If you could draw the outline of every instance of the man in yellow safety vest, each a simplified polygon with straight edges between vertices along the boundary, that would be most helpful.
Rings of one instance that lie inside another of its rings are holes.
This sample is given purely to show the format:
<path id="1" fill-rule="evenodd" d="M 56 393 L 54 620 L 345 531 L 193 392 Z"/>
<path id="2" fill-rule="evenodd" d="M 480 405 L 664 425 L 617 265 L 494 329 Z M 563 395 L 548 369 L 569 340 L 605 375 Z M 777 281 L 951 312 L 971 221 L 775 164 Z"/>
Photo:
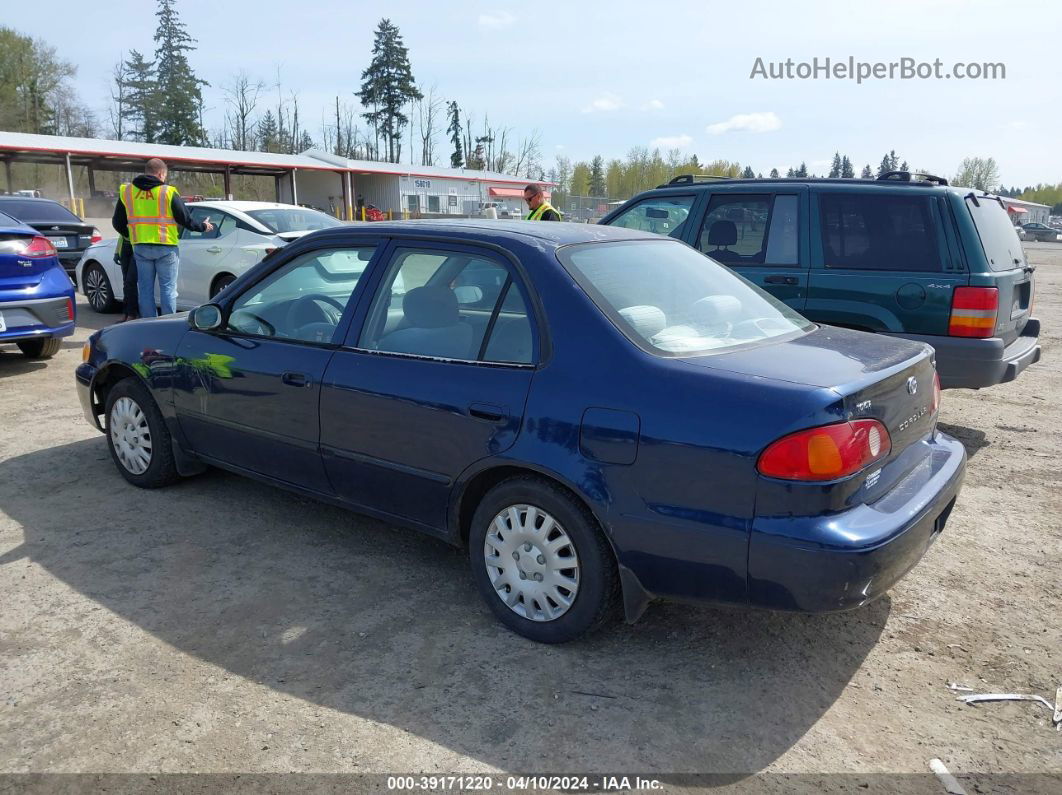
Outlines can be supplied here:
<path id="1" fill-rule="evenodd" d="M 166 183 L 168 172 L 166 164 L 157 157 L 147 161 L 144 174 L 121 186 L 112 221 L 114 229 L 131 243 L 136 267 L 140 317 L 157 317 L 154 297 L 156 276 L 158 280 L 162 315 L 176 312 L 177 278 L 179 264 L 178 247 L 179 226 L 198 232 L 209 232 L 214 228 L 209 220 L 201 223 L 191 218 L 176 188 Z"/>
<path id="2" fill-rule="evenodd" d="M 561 213 L 551 206 L 546 199 L 542 186 L 533 182 L 524 188 L 524 199 L 530 210 L 525 220 L 534 221 L 561 221 Z"/>

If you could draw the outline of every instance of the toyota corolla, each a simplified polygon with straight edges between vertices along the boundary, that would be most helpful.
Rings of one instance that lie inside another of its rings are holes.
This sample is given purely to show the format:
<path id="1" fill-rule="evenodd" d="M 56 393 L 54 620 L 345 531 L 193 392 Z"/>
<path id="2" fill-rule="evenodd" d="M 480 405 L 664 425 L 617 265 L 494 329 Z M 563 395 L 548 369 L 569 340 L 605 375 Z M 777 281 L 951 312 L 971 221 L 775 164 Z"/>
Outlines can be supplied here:
<path id="1" fill-rule="evenodd" d="M 916 564 L 945 527 L 966 470 L 963 446 L 936 428 L 940 392 L 931 348 L 919 343 L 816 325 L 682 242 L 618 228 L 557 223 L 467 222 L 386 223 L 324 230 L 307 235 L 245 273 L 217 300 L 187 314 L 108 327 L 90 338 L 75 377 L 88 420 L 103 431 L 117 470 L 135 487 L 161 487 L 214 465 L 433 535 L 467 549 L 476 586 L 497 618 L 516 632 L 545 643 L 570 640 L 602 624 L 620 609 L 634 622 L 652 599 L 679 599 L 815 612 L 856 608 L 883 594 Z"/>

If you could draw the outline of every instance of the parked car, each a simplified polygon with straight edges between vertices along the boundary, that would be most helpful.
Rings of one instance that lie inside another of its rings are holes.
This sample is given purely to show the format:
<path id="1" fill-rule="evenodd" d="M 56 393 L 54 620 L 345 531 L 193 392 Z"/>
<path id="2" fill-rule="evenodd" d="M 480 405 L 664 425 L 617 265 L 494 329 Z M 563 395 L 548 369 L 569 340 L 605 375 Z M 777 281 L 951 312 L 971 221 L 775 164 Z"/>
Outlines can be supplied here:
<path id="1" fill-rule="evenodd" d="M 309 231 L 340 225 L 341 221 L 319 211 L 278 203 L 242 201 L 203 201 L 188 206 L 189 212 L 194 220 L 210 219 L 214 225 L 212 232 L 202 233 L 181 229 L 179 243 L 180 261 L 177 305 L 179 309 L 189 309 L 207 301 L 226 287 L 237 277 L 270 253 Z M 85 251 L 76 267 L 77 282 L 94 312 L 107 313 L 119 311 L 124 296 L 121 269 L 113 260 L 117 238 L 96 244 Z"/>
<path id="2" fill-rule="evenodd" d="M 1033 222 L 1022 225 L 1025 235 L 1025 239 L 1043 242 L 1057 242 L 1062 241 L 1062 230 L 1054 228 L 1042 223 L 1036 222 Z"/>
<path id="3" fill-rule="evenodd" d="M 0 196 L 0 211 L 30 226 L 46 237 L 56 250 L 63 267 L 73 281 L 76 266 L 84 251 L 90 246 L 102 240 L 99 230 L 84 221 L 61 204 L 51 200 L 18 195 L 14 196 Z"/>
<path id="4" fill-rule="evenodd" d="M 1001 201 L 995 196 L 952 187 L 939 177 L 893 172 L 874 181 L 846 179 L 717 179 L 701 182 L 688 175 L 636 196 L 600 221 L 604 224 L 666 233 L 688 243 L 745 277 L 815 322 L 880 333 L 930 344 L 935 348 L 942 387 L 982 388 L 1015 379 L 1026 367 L 1040 360 L 1039 321 L 1031 316 L 1034 274 Z"/>
<path id="5" fill-rule="evenodd" d="M 966 468 L 963 446 L 936 429 L 939 396 L 930 346 L 816 324 L 678 241 L 620 228 L 466 220 L 348 226 L 309 234 L 245 273 L 220 296 L 190 314 L 118 324 L 91 335 L 75 378 L 87 420 L 104 432 L 114 463 L 129 484 L 160 487 L 213 465 L 422 531 L 468 549 L 474 581 L 496 618 L 516 632 L 545 643 L 570 640 L 606 621 L 618 601 L 633 622 L 653 598 L 687 599 L 803 611 L 833 611 L 858 607 L 881 595 L 909 570 L 944 529 Z"/>
<path id="6" fill-rule="evenodd" d="M 59 351 L 62 338 L 74 332 L 75 311 L 73 286 L 63 269 L 54 246 L 33 228 L 5 214 L 0 212 L 0 345 L 13 342 L 26 357 L 36 359 L 51 357 Z"/>
<path id="7" fill-rule="evenodd" d="M 1024 241 L 1028 238 L 1023 227 L 1019 225 L 1015 225 L 1014 230 L 1020 242 L 1021 241 Z"/>

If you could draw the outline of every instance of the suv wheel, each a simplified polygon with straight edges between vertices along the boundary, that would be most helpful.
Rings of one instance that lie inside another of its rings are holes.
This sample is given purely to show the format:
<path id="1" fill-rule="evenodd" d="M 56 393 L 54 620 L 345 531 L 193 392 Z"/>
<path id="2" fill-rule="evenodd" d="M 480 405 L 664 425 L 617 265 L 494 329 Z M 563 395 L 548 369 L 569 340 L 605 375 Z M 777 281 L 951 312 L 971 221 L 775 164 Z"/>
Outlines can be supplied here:
<path id="1" fill-rule="evenodd" d="M 84 283 L 83 290 L 90 306 L 95 312 L 103 314 L 114 312 L 118 308 L 109 279 L 105 271 L 98 263 L 92 262 L 86 266 L 82 273 L 82 279 Z"/>
<path id="2" fill-rule="evenodd" d="M 52 337 L 51 338 L 27 341 L 20 342 L 16 343 L 22 353 L 26 358 L 35 359 L 50 358 L 60 351 L 61 343 L 61 339 Z"/>
<path id="3" fill-rule="evenodd" d="M 126 378 L 113 387 L 108 394 L 106 402 L 106 435 L 111 455 L 119 471 L 127 481 L 141 488 L 156 488 L 174 483 L 179 479 L 174 460 L 170 435 L 155 401 L 146 386 L 134 378 Z"/>
<path id="4" fill-rule="evenodd" d="M 567 642 L 598 628 L 613 614 L 618 601 L 618 575 L 612 551 L 589 511 L 562 488 L 538 478 L 521 476 L 502 482 L 485 495 L 473 517 L 469 540 L 472 573 L 480 592 L 495 616 L 510 629 L 533 640 L 548 643 Z"/>

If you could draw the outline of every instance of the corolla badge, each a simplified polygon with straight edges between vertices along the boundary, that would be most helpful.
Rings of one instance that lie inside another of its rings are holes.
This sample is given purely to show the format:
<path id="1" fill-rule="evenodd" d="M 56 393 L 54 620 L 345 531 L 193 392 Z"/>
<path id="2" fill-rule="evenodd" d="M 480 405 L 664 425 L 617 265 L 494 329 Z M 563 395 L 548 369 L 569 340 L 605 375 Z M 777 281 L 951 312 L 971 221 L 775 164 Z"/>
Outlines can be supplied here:
<path id="1" fill-rule="evenodd" d="M 916 377 L 908 377 L 906 384 L 906 388 L 909 394 L 913 396 L 917 394 L 918 384 Z"/>

